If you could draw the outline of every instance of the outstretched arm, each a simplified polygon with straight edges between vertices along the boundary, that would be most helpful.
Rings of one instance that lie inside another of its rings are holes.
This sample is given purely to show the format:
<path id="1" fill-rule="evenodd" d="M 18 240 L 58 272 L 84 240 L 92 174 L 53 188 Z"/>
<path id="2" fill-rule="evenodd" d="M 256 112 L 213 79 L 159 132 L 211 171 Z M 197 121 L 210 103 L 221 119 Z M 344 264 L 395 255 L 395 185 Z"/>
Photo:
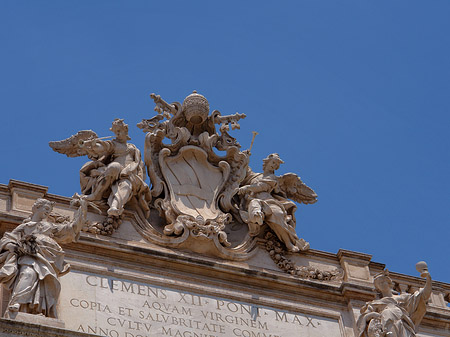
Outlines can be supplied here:
<path id="1" fill-rule="evenodd" d="M 71 227 L 72 227 L 75 234 L 79 233 L 86 222 L 87 220 L 87 213 L 88 201 L 84 200 L 86 199 L 81 197 L 77 200 L 79 202 L 79 206 L 77 211 L 75 213 L 73 221 L 71 223 Z"/>
<path id="2" fill-rule="evenodd" d="M 81 146 L 88 154 L 92 156 L 97 157 L 110 153 L 112 149 L 112 145 L 111 141 L 106 141 L 95 139 L 94 139 L 83 142 Z"/>
<path id="3" fill-rule="evenodd" d="M 421 276 L 426 278 L 426 282 L 424 287 L 421 291 L 423 296 L 425 300 L 428 300 L 430 298 L 432 291 L 432 280 L 430 275 L 428 271 L 425 271 L 421 273 Z"/>
<path id="4" fill-rule="evenodd" d="M 267 184 L 263 182 L 257 182 L 259 183 L 248 185 L 246 185 L 239 188 L 238 194 L 241 195 L 245 195 L 245 194 L 253 192 L 253 193 L 264 192 L 270 192 L 270 186 Z"/>
<path id="5" fill-rule="evenodd" d="M 74 197 L 71 202 L 71 205 L 77 205 L 79 206 L 76 212 L 75 212 L 73 220 L 70 222 L 66 222 L 63 224 L 55 224 L 53 236 L 60 243 L 69 243 L 73 241 L 77 241 L 79 234 L 87 219 L 87 207 L 89 202 L 84 199 L 86 198 L 78 196 L 76 193 Z"/>

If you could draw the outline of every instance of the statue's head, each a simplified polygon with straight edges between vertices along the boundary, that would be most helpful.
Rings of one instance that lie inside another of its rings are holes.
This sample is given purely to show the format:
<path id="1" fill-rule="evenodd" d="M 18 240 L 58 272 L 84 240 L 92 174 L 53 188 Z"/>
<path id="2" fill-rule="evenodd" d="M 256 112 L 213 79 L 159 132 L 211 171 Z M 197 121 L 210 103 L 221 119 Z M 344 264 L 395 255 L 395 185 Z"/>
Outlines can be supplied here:
<path id="1" fill-rule="evenodd" d="M 263 170 L 266 171 L 266 169 L 271 169 L 276 170 L 279 168 L 280 164 L 283 164 L 284 162 L 279 156 L 277 153 L 274 153 L 267 156 L 267 157 L 263 159 Z"/>
<path id="2" fill-rule="evenodd" d="M 387 269 L 382 272 L 374 276 L 374 285 L 378 291 L 379 290 L 381 293 L 385 293 L 393 290 L 393 282 L 391 278 L 389 276 L 389 272 Z"/>
<path id="3" fill-rule="evenodd" d="M 209 114 L 209 104 L 207 100 L 204 96 L 199 94 L 194 90 L 193 93 L 186 97 L 182 105 L 182 109 L 185 116 L 187 120 L 193 124 L 202 124 L 207 118 Z"/>
<path id="4" fill-rule="evenodd" d="M 37 218 L 43 219 L 47 218 L 53 209 L 54 202 L 52 202 L 46 199 L 40 198 L 38 198 L 35 202 L 32 207 L 32 211 L 33 215 L 39 217 Z"/>
<path id="5" fill-rule="evenodd" d="M 116 138 L 120 141 L 124 141 L 132 139 L 128 136 L 128 126 L 126 123 L 125 124 L 123 119 L 119 119 L 117 118 L 113 121 L 111 129 L 110 127 L 110 129 L 116 136 Z"/>

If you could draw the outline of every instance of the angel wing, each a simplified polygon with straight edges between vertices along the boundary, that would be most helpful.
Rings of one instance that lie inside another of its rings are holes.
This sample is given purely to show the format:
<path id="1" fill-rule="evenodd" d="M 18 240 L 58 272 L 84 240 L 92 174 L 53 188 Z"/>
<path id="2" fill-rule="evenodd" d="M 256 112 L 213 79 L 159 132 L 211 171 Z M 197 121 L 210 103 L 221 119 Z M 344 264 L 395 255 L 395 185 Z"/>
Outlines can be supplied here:
<path id="1" fill-rule="evenodd" d="M 59 141 L 53 141 L 49 142 L 49 146 L 56 152 L 63 154 L 69 157 L 76 157 L 86 155 L 88 154 L 86 150 L 81 146 L 84 142 L 98 138 L 97 134 L 91 130 L 82 130 L 73 135 L 66 139 Z"/>
<path id="2" fill-rule="evenodd" d="M 314 204 L 317 200 L 317 195 L 311 188 L 304 184 L 300 178 L 296 174 L 292 173 L 286 173 L 278 178 L 279 182 L 280 189 L 285 192 L 288 198 L 293 200 L 299 203 L 310 204 Z"/>

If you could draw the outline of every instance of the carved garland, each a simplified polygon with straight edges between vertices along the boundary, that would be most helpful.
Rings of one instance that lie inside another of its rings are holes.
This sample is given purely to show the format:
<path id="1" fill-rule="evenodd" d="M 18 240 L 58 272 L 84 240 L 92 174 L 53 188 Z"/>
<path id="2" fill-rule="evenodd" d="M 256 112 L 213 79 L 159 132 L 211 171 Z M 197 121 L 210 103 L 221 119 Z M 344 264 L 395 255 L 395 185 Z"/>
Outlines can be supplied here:
<path id="1" fill-rule="evenodd" d="M 271 258 L 280 269 L 287 273 L 300 278 L 324 281 L 342 280 L 343 274 L 342 270 L 337 269 L 330 271 L 325 271 L 309 266 L 296 266 L 295 262 L 294 262 L 285 256 L 287 251 L 284 246 L 274 233 L 269 228 L 266 232 L 264 237 L 266 241 L 265 246 L 266 250 L 268 251 Z"/>
<path id="2" fill-rule="evenodd" d="M 82 229 L 82 231 L 94 234 L 104 235 L 111 236 L 119 227 L 122 222 L 123 215 L 119 215 L 121 216 L 112 216 L 106 217 L 104 221 L 86 225 Z"/>

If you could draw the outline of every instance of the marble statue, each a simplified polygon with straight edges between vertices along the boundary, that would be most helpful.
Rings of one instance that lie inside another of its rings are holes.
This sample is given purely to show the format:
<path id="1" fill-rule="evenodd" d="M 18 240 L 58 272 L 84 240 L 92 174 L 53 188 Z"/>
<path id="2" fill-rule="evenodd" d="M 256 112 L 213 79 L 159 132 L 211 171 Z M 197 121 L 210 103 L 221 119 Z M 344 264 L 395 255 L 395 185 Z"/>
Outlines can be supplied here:
<path id="1" fill-rule="evenodd" d="M 50 220 L 50 214 L 53 208 L 53 203 L 45 199 L 37 199 L 32 208 L 32 215 L 11 232 L 7 232 L 0 241 L 0 282 L 11 291 L 11 296 L 5 316 L 13 318 L 15 313 L 22 312 L 33 314 L 40 314 L 53 318 L 57 318 L 56 307 L 61 287 L 58 278 L 68 272 L 70 267 L 64 260 L 64 252 L 59 244 L 77 241 L 81 229 L 86 221 L 88 201 L 84 198 L 73 199 L 73 204 L 78 203 L 79 207 L 72 222 L 58 223 Z"/>
<path id="2" fill-rule="evenodd" d="M 357 322 L 360 337 L 415 337 L 417 327 L 420 323 L 426 312 L 426 305 L 427 301 L 430 297 L 432 289 L 432 281 L 425 262 L 419 262 L 416 266 L 417 269 L 426 280 L 425 286 L 412 294 L 405 293 L 399 294 L 394 294 L 392 281 L 387 270 L 379 274 L 374 277 L 374 284 L 377 290 L 381 293 L 382 297 L 367 303 L 360 310 L 361 314 Z"/>
<path id="3" fill-rule="evenodd" d="M 145 181 L 145 172 L 139 149 L 133 144 L 126 142 L 130 139 L 128 135 L 128 125 L 121 119 L 115 119 L 110 130 L 115 134 L 115 138 L 111 140 L 104 140 L 111 137 L 98 138 L 97 134 L 90 130 L 81 131 L 65 140 L 49 143 L 53 150 L 71 157 L 87 155 L 90 160 L 80 170 L 80 179 L 81 191 L 88 201 L 92 201 L 99 206 L 108 205 L 107 215 L 111 219 L 116 219 L 122 215 L 125 205 L 131 203 L 135 204 L 135 209 L 148 216 L 149 209 L 148 204 L 151 198 L 149 188 Z"/>
<path id="4" fill-rule="evenodd" d="M 260 233 L 260 228 L 265 224 L 269 226 L 277 236 L 285 245 L 288 250 L 292 252 L 304 251 L 309 249 L 309 243 L 298 237 L 295 230 L 296 222 L 295 216 L 296 204 L 292 201 L 287 199 L 292 199 L 300 203 L 311 204 L 317 202 L 317 196 L 313 190 L 305 185 L 298 176 L 292 173 L 288 173 L 281 176 L 276 176 L 275 172 L 283 162 L 280 158 L 278 154 L 274 153 L 266 157 L 263 161 L 263 173 L 255 173 L 250 169 L 238 192 L 242 198 L 241 203 L 240 212 L 242 219 L 249 225 L 249 234 L 254 237 Z"/>

